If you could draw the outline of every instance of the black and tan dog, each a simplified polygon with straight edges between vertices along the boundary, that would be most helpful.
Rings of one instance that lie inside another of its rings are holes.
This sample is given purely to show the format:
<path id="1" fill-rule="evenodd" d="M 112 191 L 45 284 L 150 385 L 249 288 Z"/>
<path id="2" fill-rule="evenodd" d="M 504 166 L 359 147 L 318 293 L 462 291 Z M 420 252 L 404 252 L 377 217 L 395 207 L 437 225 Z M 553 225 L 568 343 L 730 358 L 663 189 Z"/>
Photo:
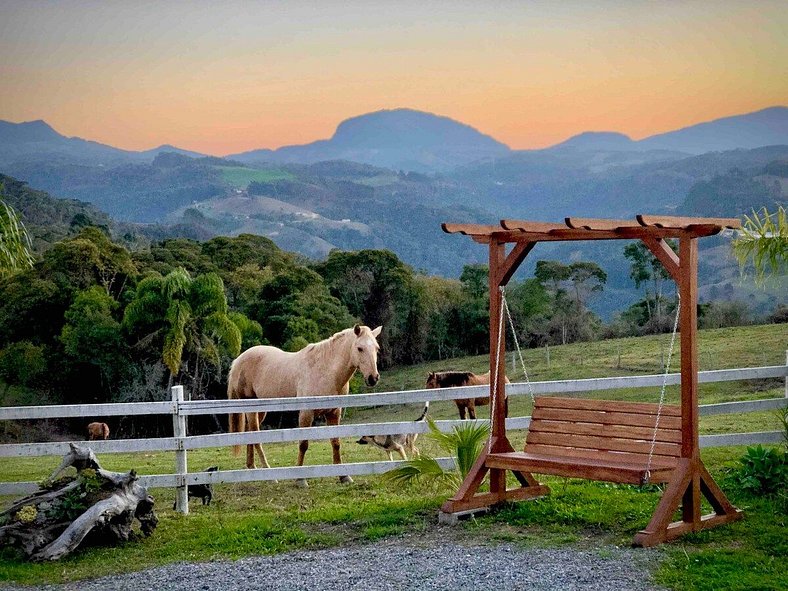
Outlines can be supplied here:
<path id="1" fill-rule="evenodd" d="M 397 452 L 404 461 L 408 459 L 406 451 L 413 456 L 419 456 L 419 451 L 414 445 L 419 433 L 411 433 L 409 434 L 383 435 L 375 435 L 363 436 L 356 442 L 359 444 L 372 444 L 382 449 L 387 453 L 389 461 L 393 461 L 392 453 Z M 424 421 L 426 417 L 429 407 L 429 401 L 427 401 L 421 416 L 413 422 Z"/>

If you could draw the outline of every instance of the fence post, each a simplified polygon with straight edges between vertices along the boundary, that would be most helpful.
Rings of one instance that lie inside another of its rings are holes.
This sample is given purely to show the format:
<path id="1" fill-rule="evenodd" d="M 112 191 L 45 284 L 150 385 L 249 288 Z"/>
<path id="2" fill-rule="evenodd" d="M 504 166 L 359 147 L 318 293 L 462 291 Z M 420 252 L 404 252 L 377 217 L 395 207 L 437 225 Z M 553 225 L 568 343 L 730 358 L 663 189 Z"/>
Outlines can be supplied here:
<path id="1" fill-rule="evenodd" d="M 171 391 L 174 404 L 173 424 L 174 436 L 176 438 L 177 448 L 175 455 L 176 461 L 175 470 L 177 482 L 176 495 L 176 510 L 182 514 L 187 515 L 189 511 L 188 502 L 188 491 L 186 482 L 187 468 L 187 452 L 185 446 L 185 437 L 187 436 L 186 423 L 186 417 L 180 413 L 181 409 L 181 404 L 184 400 L 183 385 L 177 385 L 172 387 Z"/>

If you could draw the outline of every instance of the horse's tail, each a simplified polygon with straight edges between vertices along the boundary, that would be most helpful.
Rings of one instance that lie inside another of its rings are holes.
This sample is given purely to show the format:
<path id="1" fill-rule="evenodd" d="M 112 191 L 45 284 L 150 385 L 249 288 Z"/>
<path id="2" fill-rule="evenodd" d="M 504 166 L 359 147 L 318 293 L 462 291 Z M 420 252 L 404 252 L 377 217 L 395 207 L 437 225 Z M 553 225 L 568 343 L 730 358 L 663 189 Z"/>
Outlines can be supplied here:
<path id="1" fill-rule="evenodd" d="M 240 369 L 236 359 L 231 365 L 228 375 L 228 380 L 227 399 L 239 399 L 237 388 L 237 373 Z M 246 425 L 246 415 L 243 413 L 231 413 L 229 416 L 229 433 L 236 433 L 244 432 Z M 240 455 L 241 446 L 237 444 L 233 446 L 233 455 Z"/>
<path id="2" fill-rule="evenodd" d="M 426 401 L 425 404 L 423 411 L 419 418 L 417 418 L 415 422 L 422 421 L 426 418 L 429 408 L 429 401 Z"/>

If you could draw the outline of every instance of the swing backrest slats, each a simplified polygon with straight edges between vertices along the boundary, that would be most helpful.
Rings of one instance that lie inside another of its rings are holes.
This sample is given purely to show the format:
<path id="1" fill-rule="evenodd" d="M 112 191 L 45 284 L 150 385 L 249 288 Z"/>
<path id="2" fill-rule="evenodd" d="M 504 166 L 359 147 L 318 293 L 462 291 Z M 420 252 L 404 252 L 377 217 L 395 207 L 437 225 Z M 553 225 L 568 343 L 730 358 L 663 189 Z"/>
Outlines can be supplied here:
<path id="1" fill-rule="evenodd" d="M 673 405 L 663 405 L 660 413 L 658 404 L 601 400 L 548 397 L 537 397 L 526 441 L 526 452 L 533 454 L 617 461 L 616 460 L 647 463 L 652 447 L 652 439 L 655 440 L 652 461 L 661 464 L 674 462 L 681 455 L 681 408 Z M 660 415 L 659 427 L 654 432 L 658 411 Z"/>

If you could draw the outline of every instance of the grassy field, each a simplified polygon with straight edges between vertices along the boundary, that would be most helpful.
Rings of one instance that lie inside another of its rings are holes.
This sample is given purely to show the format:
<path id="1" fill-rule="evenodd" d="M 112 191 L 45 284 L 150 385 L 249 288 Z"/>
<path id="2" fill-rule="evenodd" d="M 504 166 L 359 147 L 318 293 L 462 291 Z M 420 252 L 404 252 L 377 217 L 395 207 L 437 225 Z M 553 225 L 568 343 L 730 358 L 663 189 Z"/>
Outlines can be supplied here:
<path id="1" fill-rule="evenodd" d="M 273 169 L 256 169 L 243 167 L 225 166 L 217 166 L 216 168 L 221 171 L 224 180 L 231 185 L 240 188 L 246 188 L 252 181 L 261 182 L 269 182 L 277 180 L 285 180 L 293 178 L 291 174 L 283 170 Z"/>
<path id="2" fill-rule="evenodd" d="M 603 551 L 611 545 L 629 544 L 633 534 L 644 527 L 660 495 L 656 489 L 548 477 L 554 493 L 545 499 L 514 505 L 469 522 L 457 530 L 436 525 L 437 507 L 453 490 L 421 484 L 406 487 L 392 484 L 380 477 L 358 477 L 354 485 L 342 486 L 333 479 L 311 481 L 309 490 L 296 489 L 291 482 L 215 486 L 215 502 L 208 508 L 193 502 L 193 514 L 184 518 L 171 510 L 175 493 L 164 489 L 153 490 L 161 523 L 152 537 L 133 541 L 120 548 L 91 548 L 56 564 L 27 564 L 8 551 L 0 555 L 0 578 L 29 583 L 71 580 L 133 570 L 178 560 L 207 560 L 350 543 L 405 532 L 421 531 L 434 536 L 458 537 L 473 543 L 504 540 L 528 546 L 566 545 Z M 657 582 L 674 589 L 788 589 L 788 539 L 785 515 L 772 500 L 749 496 L 737 490 L 733 474 L 744 448 L 704 449 L 702 457 L 733 501 L 747 513 L 745 521 L 681 539 L 656 550 L 663 559 L 654 576 Z M 551 348 L 549 367 L 545 351 L 526 351 L 526 360 L 533 380 L 658 373 L 664 337 L 648 337 Z M 700 332 L 701 369 L 784 364 L 788 326 L 771 325 Z M 384 371 L 378 391 L 421 387 L 428 371 L 443 369 L 485 370 L 486 356 Z M 701 390 L 701 403 L 782 396 L 782 380 L 762 381 L 705 385 Z M 105 468 L 119 470 L 135 468 L 143 474 L 172 472 L 174 454 L 155 452 L 143 454 L 105 454 L 99 458 Z M 778 429 L 778 419 L 772 412 L 703 418 L 703 433 Z M 17 458 L 0 460 L 0 481 L 38 480 L 48 475 L 60 461 L 56 458 Z M 420 409 L 415 406 L 349 410 L 345 423 L 415 419 Z M 241 469 L 244 460 L 223 448 L 189 452 L 189 468 L 195 471 L 216 463 L 223 469 Z M 342 450 L 346 462 L 385 459 L 383 452 L 345 440 Z M 295 444 L 267 445 L 266 451 L 273 466 L 294 465 L 297 451 Z M 329 463 L 331 451 L 328 442 L 314 441 L 307 455 L 307 464 Z M 606 398 L 653 400 L 659 395 L 655 389 L 597 393 Z M 451 402 L 431 405 L 431 415 L 437 419 L 457 416 Z M 528 414 L 528 396 L 512 397 L 512 415 Z M 437 448 L 426 436 L 417 443 L 424 453 L 438 454 Z M 524 433 L 512 441 L 521 446 Z M 675 387 L 668 394 L 675 400 Z M 519 381 L 519 372 L 509 376 Z"/>

